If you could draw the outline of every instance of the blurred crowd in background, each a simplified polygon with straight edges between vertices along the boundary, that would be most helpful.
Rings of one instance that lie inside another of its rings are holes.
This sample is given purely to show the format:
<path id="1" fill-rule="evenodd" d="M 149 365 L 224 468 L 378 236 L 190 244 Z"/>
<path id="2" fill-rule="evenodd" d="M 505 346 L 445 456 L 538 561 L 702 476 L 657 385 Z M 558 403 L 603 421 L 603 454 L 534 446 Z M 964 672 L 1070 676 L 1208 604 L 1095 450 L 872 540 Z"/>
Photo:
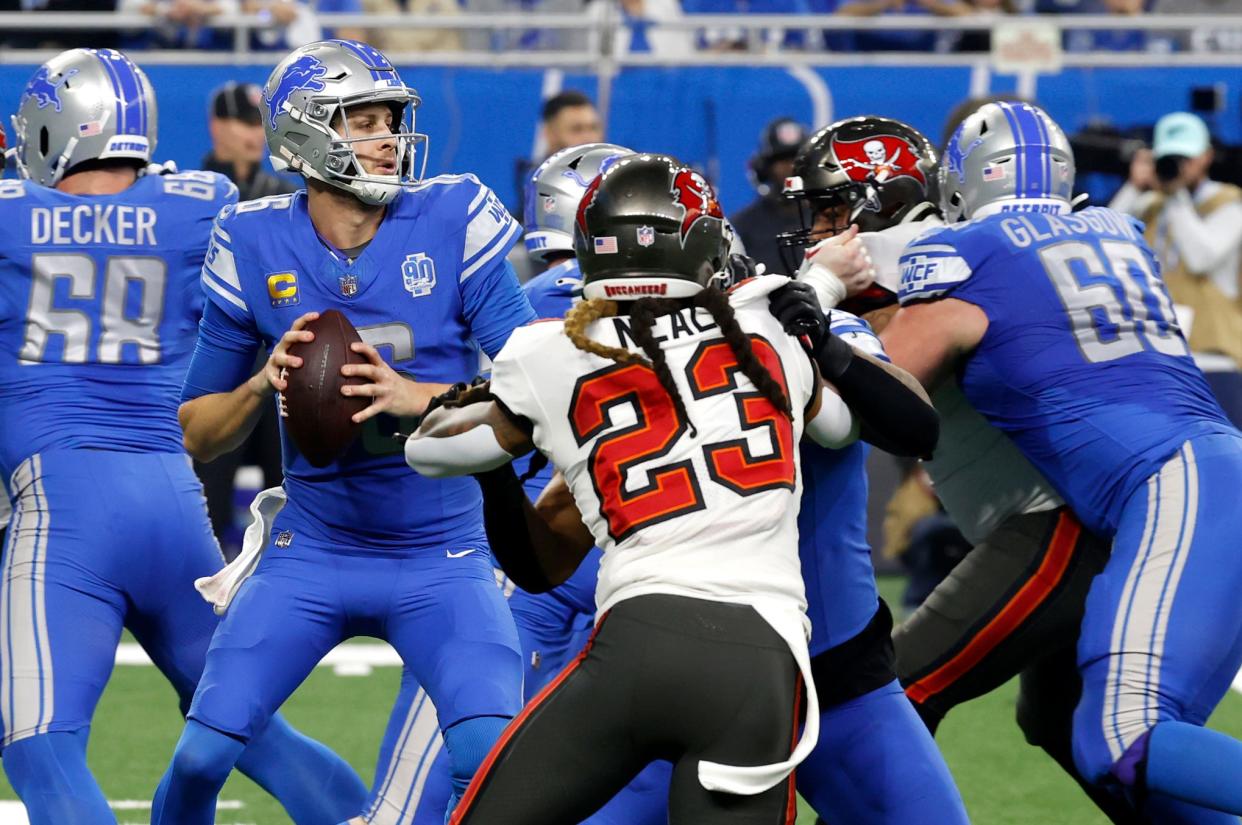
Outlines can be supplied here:
<path id="1" fill-rule="evenodd" d="M 583 50 L 589 33 L 580 29 L 531 28 L 479 31 L 409 27 L 326 27 L 320 16 L 336 14 L 401 14 L 424 19 L 432 15 L 510 13 L 529 15 L 534 23 L 540 14 L 616 15 L 620 22 L 618 49 L 631 53 L 676 54 L 694 50 L 749 51 L 774 48 L 840 52 L 867 51 L 976 52 L 991 48 L 988 29 L 930 31 L 923 23 L 931 17 L 995 18 L 1055 14 L 1107 15 L 1117 20 L 1106 27 L 1068 30 L 1063 33 L 1063 48 L 1069 52 L 1106 51 L 1139 52 L 1242 52 L 1242 18 L 1236 28 L 1214 24 L 1170 30 L 1128 28 L 1126 23 L 1144 15 L 1242 15 L 1242 0 L 4 0 L 0 11 L 112 11 L 149 16 L 153 25 L 138 31 L 20 31 L 3 35 L 4 45 L 28 47 L 116 46 L 129 49 L 162 48 L 234 49 L 233 32 L 210 27 L 213 19 L 244 13 L 258 16 L 262 24 L 250 33 L 250 49 L 284 50 L 332 35 L 363 40 L 389 52 L 531 50 Z M 744 27 L 670 27 L 668 23 L 701 14 L 790 14 L 863 18 L 902 18 L 911 28 L 858 31 L 799 29 L 780 33 Z"/>

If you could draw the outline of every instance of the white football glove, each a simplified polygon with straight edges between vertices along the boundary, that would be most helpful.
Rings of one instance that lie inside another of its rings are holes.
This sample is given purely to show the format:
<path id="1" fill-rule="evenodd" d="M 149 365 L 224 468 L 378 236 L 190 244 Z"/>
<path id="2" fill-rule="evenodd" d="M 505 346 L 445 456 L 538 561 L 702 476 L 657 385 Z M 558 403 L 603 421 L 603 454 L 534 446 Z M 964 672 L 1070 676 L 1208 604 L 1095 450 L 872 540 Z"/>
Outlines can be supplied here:
<path id="1" fill-rule="evenodd" d="M 813 286 L 824 310 L 834 308 L 847 297 L 862 292 L 875 281 L 875 269 L 867 248 L 858 238 L 858 226 L 852 225 L 848 230 L 825 240 L 807 249 L 796 278 Z"/>

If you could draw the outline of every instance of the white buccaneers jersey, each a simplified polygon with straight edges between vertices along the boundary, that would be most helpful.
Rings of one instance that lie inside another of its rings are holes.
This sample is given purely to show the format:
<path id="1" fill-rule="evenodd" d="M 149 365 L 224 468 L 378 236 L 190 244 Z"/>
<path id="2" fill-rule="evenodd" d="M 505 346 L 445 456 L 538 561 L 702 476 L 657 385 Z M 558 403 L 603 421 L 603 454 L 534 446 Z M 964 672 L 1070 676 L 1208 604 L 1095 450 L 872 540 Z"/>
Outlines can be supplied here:
<path id="1" fill-rule="evenodd" d="M 769 275 L 743 283 L 729 295 L 739 325 L 750 337 L 758 359 L 785 389 L 793 410 L 792 422 L 775 408 L 738 369 L 736 358 L 706 309 L 687 310 L 657 319 L 654 327 L 687 413 L 682 417 L 650 366 L 620 363 L 578 350 L 565 334 L 562 321 L 541 322 L 516 330 L 495 361 L 490 389 L 509 409 L 534 423 L 533 441 L 564 474 L 587 526 L 604 552 L 596 593 L 601 613 L 623 599 L 651 593 L 668 593 L 706 599 L 752 603 L 776 599 L 804 611 L 806 605 L 797 552 L 797 519 L 801 489 L 797 446 L 817 379 L 805 353 L 768 312 L 768 294 L 788 280 Z M 604 318 L 587 327 L 587 334 L 600 343 L 642 352 L 632 339 L 628 317 Z"/>

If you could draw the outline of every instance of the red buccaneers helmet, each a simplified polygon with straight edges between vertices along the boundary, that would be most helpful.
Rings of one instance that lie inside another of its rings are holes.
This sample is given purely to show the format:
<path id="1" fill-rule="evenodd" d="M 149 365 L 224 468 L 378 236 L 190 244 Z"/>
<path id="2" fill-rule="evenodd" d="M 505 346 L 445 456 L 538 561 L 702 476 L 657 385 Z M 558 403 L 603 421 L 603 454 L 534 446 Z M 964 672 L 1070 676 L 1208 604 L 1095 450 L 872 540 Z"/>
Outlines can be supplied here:
<path id="1" fill-rule="evenodd" d="M 802 250 L 855 224 L 863 231 L 880 231 L 902 222 L 916 209 L 934 210 L 937 199 L 937 156 L 932 144 L 919 131 L 901 121 L 875 116 L 863 116 L 838 121 L 813 135 L 794 162 L 791 176 L 785 180 L 784 195 L 799 203 L 803 228 L 780 235 L 781 246 L 796 250 L 795 259 L 800 259 Z"/>

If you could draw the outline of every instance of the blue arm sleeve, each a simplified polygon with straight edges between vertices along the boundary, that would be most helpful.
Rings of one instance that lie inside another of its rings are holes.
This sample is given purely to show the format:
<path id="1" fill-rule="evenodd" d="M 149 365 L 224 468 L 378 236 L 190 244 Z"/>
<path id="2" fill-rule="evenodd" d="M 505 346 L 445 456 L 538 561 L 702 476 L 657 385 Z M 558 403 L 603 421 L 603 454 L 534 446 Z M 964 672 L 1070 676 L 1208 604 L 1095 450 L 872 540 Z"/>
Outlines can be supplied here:
<path id="1" fill-rule="evenodd" d="M 184 382 L 181 398 L 182 403 L 207 394 L 233 391 L 251 376 L 256 357 L 263 343 L 253 329 L 244 326 L 225 312 L 214 301 L 207 301 L 199 327 L 199 333 L 191 363 Z"/>
<path id="2" fill-rule="evenodd" d="M 499 352 L 514 329 L 535 320 L 537 316 L 519 282 L 512 265 L 502 258 L 485 269 L 474 273 L 460 284 L 464 314 L 474 336 L 485 353 L 492 358 Z"/>

